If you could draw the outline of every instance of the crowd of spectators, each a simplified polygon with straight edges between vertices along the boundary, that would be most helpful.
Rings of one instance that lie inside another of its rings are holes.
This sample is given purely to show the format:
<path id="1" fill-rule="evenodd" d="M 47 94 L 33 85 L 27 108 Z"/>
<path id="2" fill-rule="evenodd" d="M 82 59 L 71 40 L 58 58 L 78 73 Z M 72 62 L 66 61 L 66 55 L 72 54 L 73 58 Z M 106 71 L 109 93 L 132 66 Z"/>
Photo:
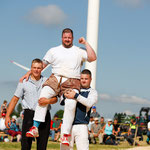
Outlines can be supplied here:
<path id="1" fill-rule="evenodd" d="M 129 127 L 127 133 L 123 134 L 121 130 L 121 127 L 117 119 L 111 120 L 113 119 L 107 119 L 107 121 L 105 121 L 104 117 L 100 116 L 100 115 L 96 110 L 96 106 L 92 106 L 92 112 L 90 116 L 90 120 L 88 125 L 89 141 L 90 143 L 95 144 L 97 143 L 102 144 L 107 144 L 118 145 L 121 139 L 117 137 L 122 137 L 131 145 L 135 144 L 136 145 L 140 145 L 135 140 L 134 142 L 135 134 L 138 136 L 137 126 L 137 122 L 136 119 L 132 119 L 131 118 Z M 12 116 L 11 120 L 10 129 L 6 128 L 5 123 L 5 118 L 7 110 L 7 101 L 5 100 L 1 106 L 0 121 L 0 133 L 4 133 L 4 137 L 0 136 L 0 141 L 4 141 L 8 142 L 9 141 L 13 142 L 14 141 L 19 142 L 21 139 L 22 124 L 24 116 L 23 110 L 22 112 L 21 112 L 19 117 L 17 118 L 16 116 Z M 60 117 L 59 119 L 57 113 L 51 121 L 50 134 L 50 140 L 55 142 L 59 141 L 60 137 L 61 128 L 62 120 Z M 150 144 L 150 121 L 147 126 L 148 129 L 147 134 L 147 141 L 146 139 L 147 144 Z M 10 140 L 7 138 L 9 137 L 5 135 L 10 135 Z M 140 139 L 143 139 L 142 135 Z"/>
<path id="2" fill-rule="evenodd" d="M 16 140 L 17 142 L 20 142 L 21 138 L 22 120 L 23 122 L 23 112 L 21 112 L 21 117 L 17 118 L 17 116 L 13 115 L 11 118 L 11 125 L 10 123 L 9 128 L 6 128 L 5 123 L 5 118 L 7 111 L 7 102 L 5 99 L 3 103 L 1 106 L 0 121 L 0 141 L 6 141 L 6 142 L 10 141 L 12 142 Z M 10 140 L 8 139 L 8 135 L 10 136 Z M 16 136 L 16 139 L 15 138 Z"/>

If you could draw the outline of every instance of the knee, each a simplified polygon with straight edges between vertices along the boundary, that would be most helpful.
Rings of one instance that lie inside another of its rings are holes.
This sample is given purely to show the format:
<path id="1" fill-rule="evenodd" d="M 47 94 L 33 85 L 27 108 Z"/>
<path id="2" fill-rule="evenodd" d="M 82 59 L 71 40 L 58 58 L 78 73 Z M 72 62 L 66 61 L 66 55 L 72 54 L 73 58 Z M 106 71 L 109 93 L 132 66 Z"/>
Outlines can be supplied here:
<path id="1" fill-rule="evenodd" d="M 77 103 L 75 100 L 71 99 L 66 99 L 65 102 L 65 109 L 71 110 L 71 111 L 75 110 L 76 106 L 76 102 Z"/>

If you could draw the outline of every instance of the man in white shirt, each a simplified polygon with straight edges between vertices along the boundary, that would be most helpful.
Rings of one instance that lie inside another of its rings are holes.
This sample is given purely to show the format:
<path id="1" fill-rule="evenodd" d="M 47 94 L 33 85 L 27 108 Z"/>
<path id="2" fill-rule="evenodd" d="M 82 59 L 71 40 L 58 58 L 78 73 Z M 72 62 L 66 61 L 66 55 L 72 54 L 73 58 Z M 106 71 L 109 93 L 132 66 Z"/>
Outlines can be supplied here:
<path id="1" fill-rule="evenodd" d="M 45 82 L 41 91 L 40 98 L 44 97 L 49 99 L 50 98 L 57 95 L 62 96 L 66 89 L 71 88 L 75 90 L 75 92 L 79 93 L 80 87 L 80 74 L 81 66 L 84 61 L 88 61 L 91 62 L 96 60 L 96 55 L 94 51 L 87 41 L 83 38 L 83 37 L 79 39 L 79 43 L 85 45 L 86 50 L 73 45 L 73 32 L 71 29 L 67 28 L 62 31 L 62 45 L 52 48 L 47 52 L 43 59 L 43 68 L 44 68 L 49 64 L 51 64 L 52 68 L 52 74 L 46 82 Z M 62 139 L 62 143 L 65 144 L 69 145 L 69 144 L 66 137 L 68 137 L 71 130 L 72 123 L 74 119 L 75 110 L 76 106 L 76 101 L 75 101 L 71 99 L 65 101 L 64 113 L 63 120 L 64 129 L 63 131 L 64 136 Z M 48 106 L 42 107 L 38 105 L 35 112 L 34 119 L 33 130 L 28 131 L 26 135 L 26 136 L 30 137 L 34 137 L 38 135 L 38 131 L 38 127 L 40 123 L 45 121 L 45 114 Z M 27 78 L 30 73 L 29 71 L 23 78 Z"/>

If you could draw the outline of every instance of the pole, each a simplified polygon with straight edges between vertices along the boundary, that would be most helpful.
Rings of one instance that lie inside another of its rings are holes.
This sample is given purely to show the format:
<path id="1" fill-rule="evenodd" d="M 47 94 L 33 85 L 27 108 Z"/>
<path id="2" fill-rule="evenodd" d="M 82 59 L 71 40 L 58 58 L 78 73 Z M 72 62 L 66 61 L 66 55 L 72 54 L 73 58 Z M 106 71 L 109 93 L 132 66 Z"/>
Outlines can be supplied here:
<path id="1" fill-rule="evenodd" d="M 98 35 L 99 19 L 99 14 L 100 0 L 88 0 L 88 10 L 87 27 L 87 41 L 92 47 L 95 51 L 96 55 L 97 54 L 98 40 Z M 92 80 L 91 87 L 95 89 L 96 87 L 96 72 L 97 62 L 95 61 L 90 63 L 86 62 L 85 67 L 85 68 L 90 70 L 92 73 Z"/>

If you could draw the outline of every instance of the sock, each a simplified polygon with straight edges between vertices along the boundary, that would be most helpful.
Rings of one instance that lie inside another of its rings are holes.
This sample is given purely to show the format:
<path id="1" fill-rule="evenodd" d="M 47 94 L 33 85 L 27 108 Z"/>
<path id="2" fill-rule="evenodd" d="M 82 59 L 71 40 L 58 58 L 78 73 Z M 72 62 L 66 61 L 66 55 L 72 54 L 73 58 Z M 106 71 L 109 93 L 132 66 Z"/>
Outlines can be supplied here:
<path id="1" fill-rule="evenodd" d="M 34 120 L 33 125 L 34 126 L 38 128 L 41 122 L 37 121 Z"/>

